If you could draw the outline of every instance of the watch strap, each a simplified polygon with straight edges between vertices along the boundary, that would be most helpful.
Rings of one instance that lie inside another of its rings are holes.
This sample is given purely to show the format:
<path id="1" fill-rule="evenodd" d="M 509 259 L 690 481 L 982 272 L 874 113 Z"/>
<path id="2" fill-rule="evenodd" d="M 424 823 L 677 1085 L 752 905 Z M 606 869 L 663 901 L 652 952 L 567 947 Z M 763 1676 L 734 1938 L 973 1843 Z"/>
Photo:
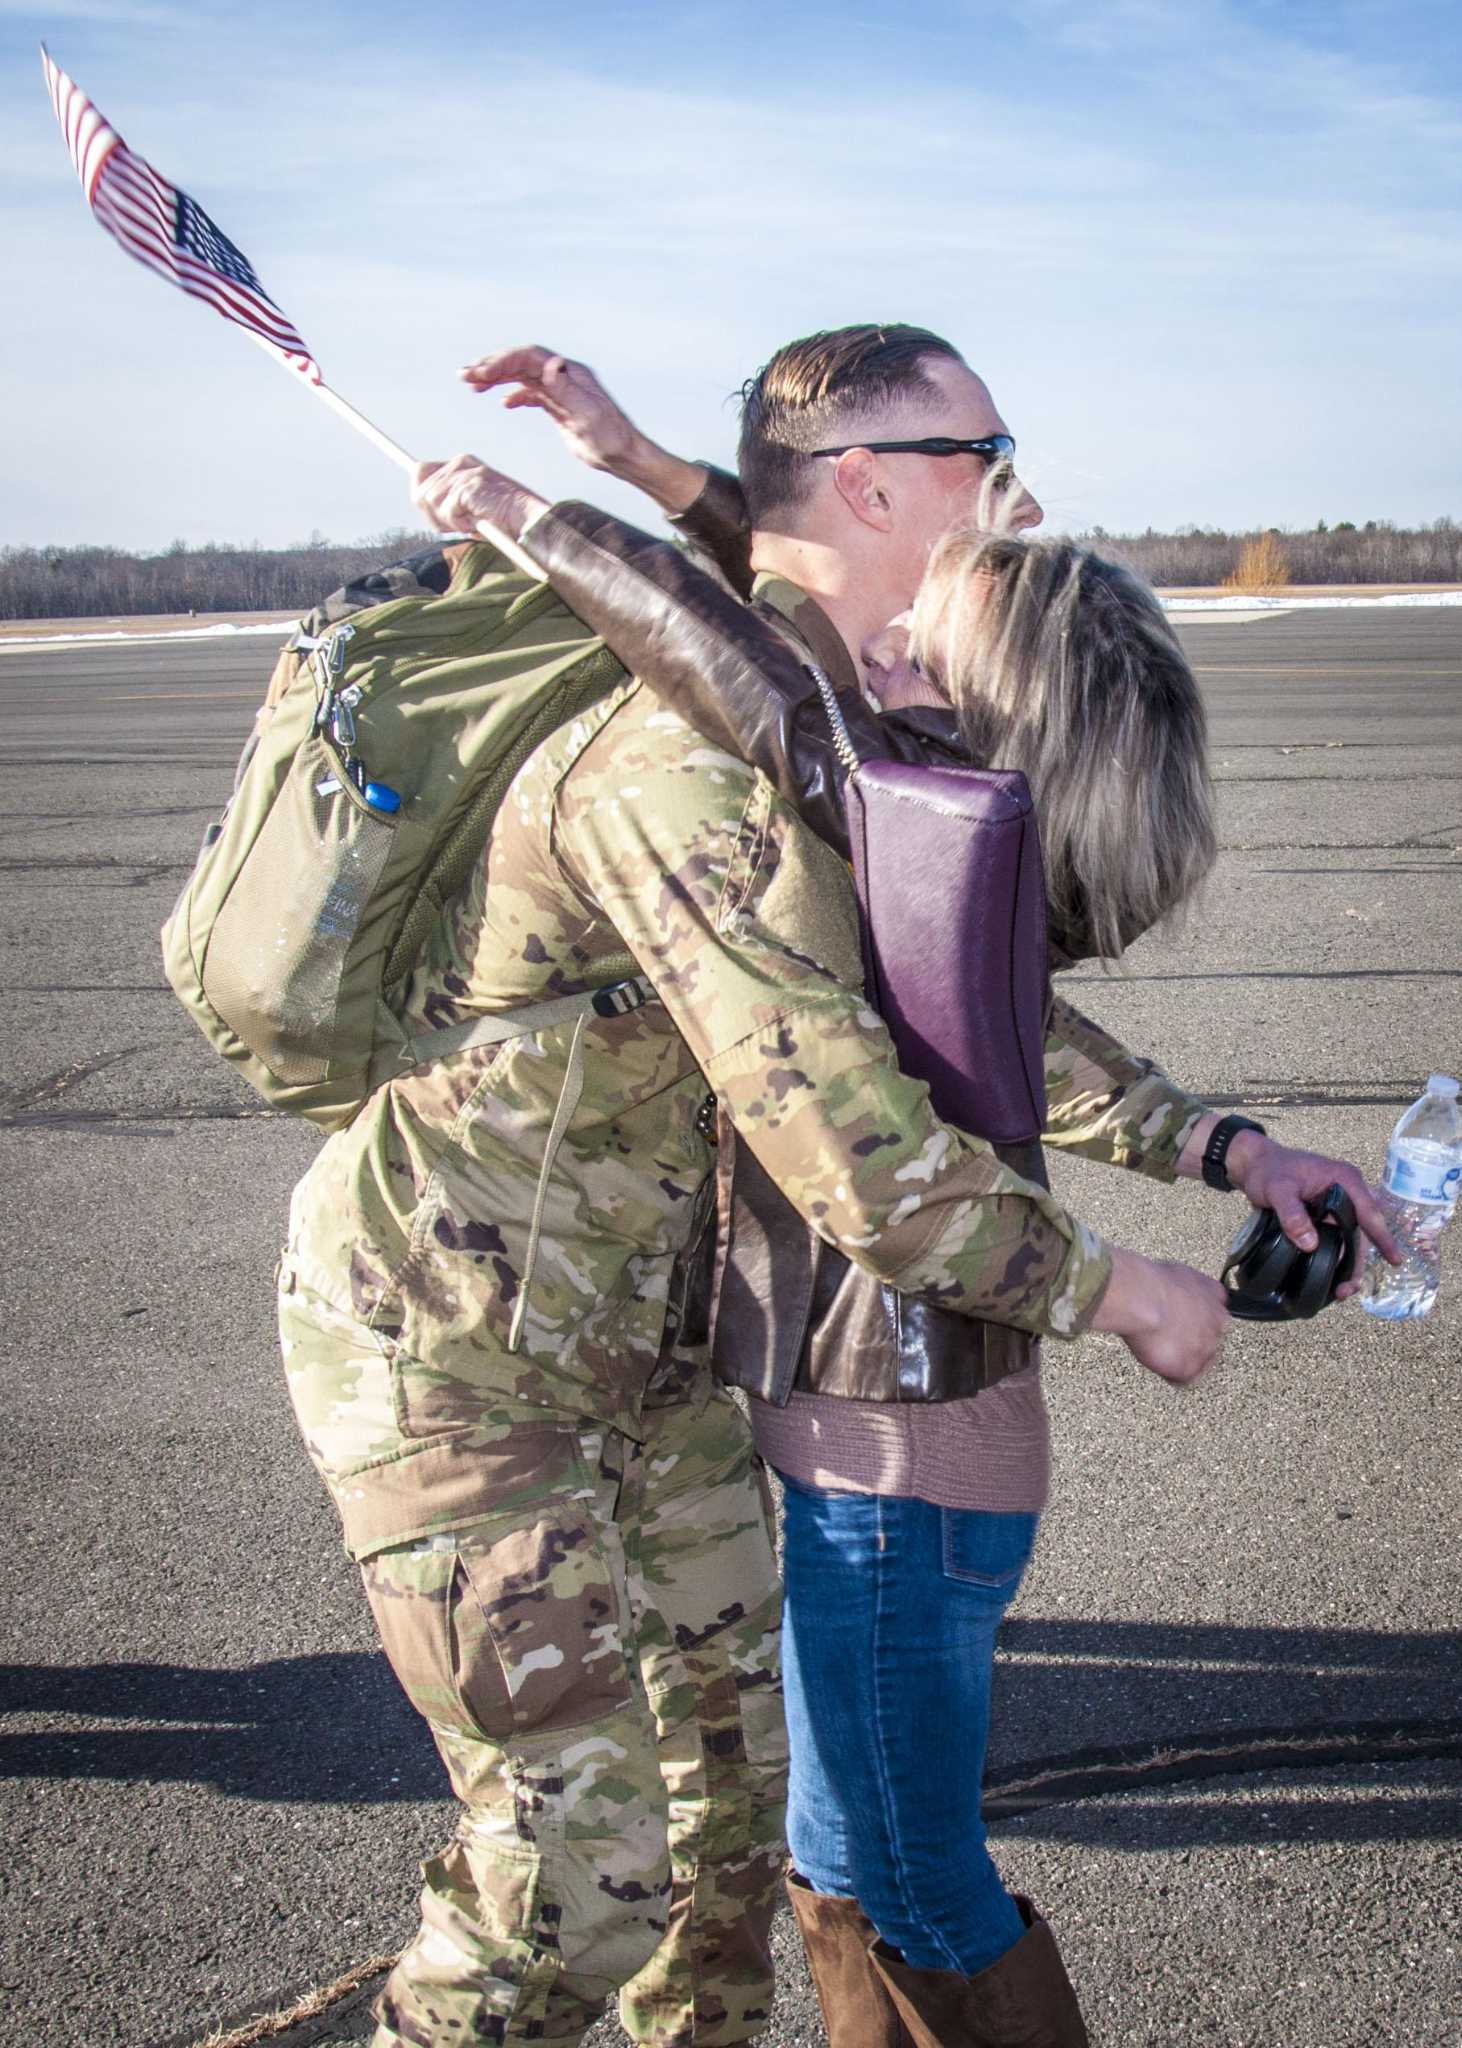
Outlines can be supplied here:
<path id="1" fill-rule="evenodd" d="M 1232 1191 L 1233 1185 L 1226 1171 L 1226 1158 L 1234 1138 L 1242 1131 L 1253 1131 L 1266 1136 L 1265 1127 L 1256 1121 L 1236 1114 L 1221 1117 L 1210 1134 L 1202 1155 L 1201 1172 L 1203 1181 L 1212 1189 L 1222 1192 Z"/>

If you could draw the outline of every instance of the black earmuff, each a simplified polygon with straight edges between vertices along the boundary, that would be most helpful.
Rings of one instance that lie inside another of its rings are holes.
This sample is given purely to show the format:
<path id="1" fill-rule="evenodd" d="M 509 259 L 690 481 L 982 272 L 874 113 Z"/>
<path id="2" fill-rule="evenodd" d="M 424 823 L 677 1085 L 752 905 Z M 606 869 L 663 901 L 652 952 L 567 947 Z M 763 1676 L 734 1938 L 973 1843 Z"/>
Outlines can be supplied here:
<path id="1" fill-rule="evenodd" d="M 1228 1289 L 1230 1313 L 1241 1320 L 1285 1321 L 1311 1318 L 1333 1300 L 1336 1289 L 1352 1276 L 1356 1263 L 1357 1218 L 1351 1198 L 1338 1183 L 1306 1205 L 1315 1224 L 1319 1241 L 1315 1250 L 1306 1253 L 1289 1240 L 1271 1209 L 1256 1211 L 1235 1239 L 1221 1275 Z"/>

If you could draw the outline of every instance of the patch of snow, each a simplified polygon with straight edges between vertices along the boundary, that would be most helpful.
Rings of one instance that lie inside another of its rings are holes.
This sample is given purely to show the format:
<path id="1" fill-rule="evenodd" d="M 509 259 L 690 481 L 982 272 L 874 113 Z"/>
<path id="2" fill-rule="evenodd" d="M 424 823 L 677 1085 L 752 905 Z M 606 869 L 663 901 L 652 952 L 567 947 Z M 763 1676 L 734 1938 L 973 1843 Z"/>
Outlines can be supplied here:
<path id="1" fill-rule="evenodd" d="M 120 630 L 24 636 L 0 635 L 0 651 L 7 647 L 56 647 L 105 642 L 143 645 L 175 640 L 188 640 L 235 636 L 274 636 L 282 641 L 294 630 L 295 620 L 271 623 L 220 624 L 204 627 L 172 629 L 150 633 Z"/>
<path id="2" fill-rule="evenodd" d="M 1439 591 L 1435 593 L 1404 593 L 1362 596 L 1301 596 L 1225 594 L 1213 597 L 1163 597 L 1164 607 L 1171 611 L 1247 612 L 1256 613 L 1329 608 L 1407 608 L 1462 607 L 1462 591 Z M 271 636 L 283 641 L 294 629 L 295 619 L 277 622 L 238 624 L 227 623 L 149 632 L 118 630 L 13 636 L 0 634 L 0 652 L 7 648 L 63 647 L 99 643 L 129 643 L 137 645 L 228 637 Z"/>
<path id="3" fill-rule="evenodd" d="M 1365 596 L 1300 596 L 1227 594 L 1212 598 L 1166 597 L 1162 599 L 1165 609 L 1256 612 L 1327 608 L 1409 608 L 1462 606 L 1462 591 L 1443 591 L 1432 593 L 1401 593 Z"/>

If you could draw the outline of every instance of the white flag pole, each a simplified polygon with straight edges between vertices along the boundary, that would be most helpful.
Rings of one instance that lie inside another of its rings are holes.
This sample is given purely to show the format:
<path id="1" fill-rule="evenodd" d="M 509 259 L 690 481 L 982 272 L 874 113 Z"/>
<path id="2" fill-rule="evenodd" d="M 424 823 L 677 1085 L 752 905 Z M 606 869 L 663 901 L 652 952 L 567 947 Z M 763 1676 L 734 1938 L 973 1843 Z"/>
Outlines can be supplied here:
<path id="1" fill-rule="evenodd" d="M 414 475 L 418 460 L 325 383 L 299 378 L 299 372 L 293 372 L 318 398 L 376 448 L 409 474 Z M 543 581 L 544 572 L 513 538 L 490 522 L 478 521 L 475 529 L 478 534 L 510 559 L 524 573 L 535 581 Z M 276 363 L 292 371 L 292 365 L 282 359 L 278 348 L 258 334 L 249 335 Z"/>
<path id="2" fill-rule="evenodd" d="M 418 460 L 391 438 L 324 382 L 314 385 L 315 395 L 362 436 L 409 474 L 414 474 Z"/>

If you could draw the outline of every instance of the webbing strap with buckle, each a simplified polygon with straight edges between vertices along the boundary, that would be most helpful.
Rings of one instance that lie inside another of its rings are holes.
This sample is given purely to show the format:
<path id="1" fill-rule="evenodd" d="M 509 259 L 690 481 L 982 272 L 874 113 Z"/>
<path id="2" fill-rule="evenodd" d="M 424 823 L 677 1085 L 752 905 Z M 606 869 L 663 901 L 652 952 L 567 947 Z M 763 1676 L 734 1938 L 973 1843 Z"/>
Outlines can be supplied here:
<path id="1" fill-rule="evenodd" d="M 645 979 L 630 978 L 608 986 L 472 1019 L 410 1039 L 404 1051 L 407 1064 L 417 1065 L 475 1047 L 505 1042 L 547 1030 L 591 1014 L 606 1018 L 629 1014 L 654 999 L 654 988 Z"/>

